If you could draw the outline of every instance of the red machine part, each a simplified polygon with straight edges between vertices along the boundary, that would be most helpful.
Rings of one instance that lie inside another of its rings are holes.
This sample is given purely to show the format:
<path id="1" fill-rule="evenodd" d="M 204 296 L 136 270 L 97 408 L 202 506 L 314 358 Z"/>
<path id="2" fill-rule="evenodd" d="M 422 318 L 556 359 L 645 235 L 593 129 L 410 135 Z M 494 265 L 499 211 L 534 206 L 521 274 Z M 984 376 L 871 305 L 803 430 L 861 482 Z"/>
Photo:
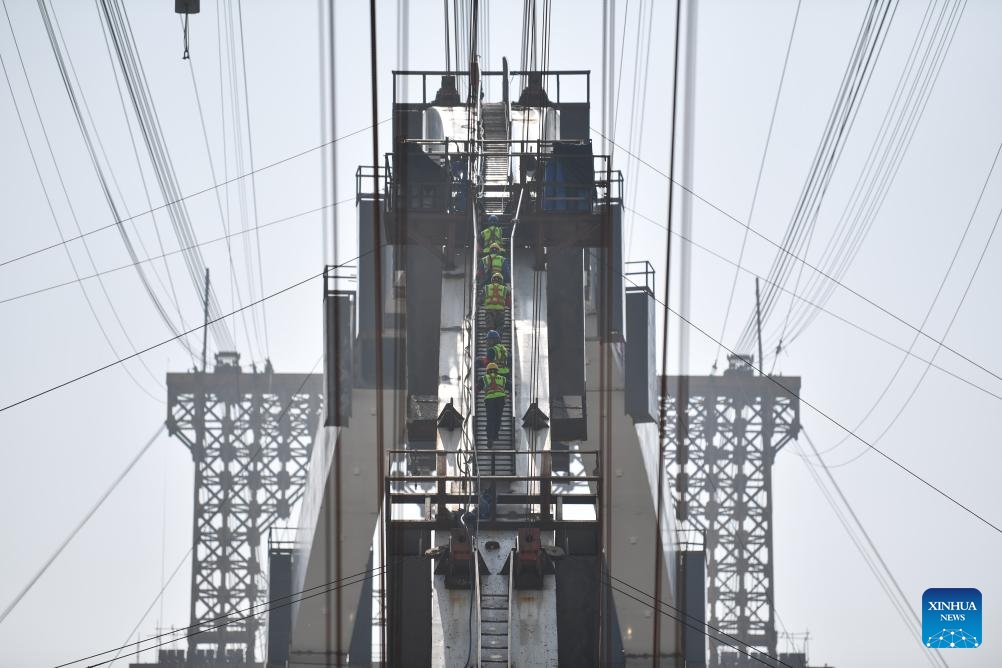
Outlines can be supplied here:
<path id="1" fill-rule="evenodd" d="M 517 556 L 521 565 L 537 564 L 541 562 L 543 553 L 540 538 L 540 528 L 520 528 L 517 534 Z"/>
<path id="2" fill-rule="evenodd" d="M 453 528 L 451 532 L 449 548 L 450 550 L 450 559 L 454 561 L 464 561 L 469 562 L 472 558 L 472 548 L 470 538 L 468 532 L 462 528 Z"/>

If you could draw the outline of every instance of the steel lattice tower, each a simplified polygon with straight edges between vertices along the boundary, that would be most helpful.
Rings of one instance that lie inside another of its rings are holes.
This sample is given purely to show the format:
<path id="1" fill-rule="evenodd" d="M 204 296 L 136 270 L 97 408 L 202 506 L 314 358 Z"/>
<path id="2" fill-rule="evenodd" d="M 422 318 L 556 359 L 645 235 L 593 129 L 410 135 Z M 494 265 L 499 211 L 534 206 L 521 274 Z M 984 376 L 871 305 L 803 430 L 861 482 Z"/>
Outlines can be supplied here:
<path id="1" fill-rule="evenodd" d="M 666 456 L 682 522 L 680 528 L 702 533 L 705 541 L 708 624 L 769 655 L 776 656 L 777 638 L 775 627 L 772 534 L 772 466 L 777 451 L 798 434 L 800 428 L 799 377 L 779 376 L 771 378 L 755 375 L 742 358 L 735 358 L 723 376 L 669 376 L 668 437 Z M 710 639 L 710 666 L 745 665 L 751 659 L 720 651 L 726 648 Z M 678 447 L 680 433 L 684 447 Z"/>
<path id="2" fill-rule="evenodd" d="M 217 354 L 214 371 L 168 374 L 168 425 L 171 435 L 177 436 L 191 452 L 195 465 L 191 606 L 192 631 L 207 630 L 189 639 L 189 661 L 196 658 L 254 664 L 258 617 L 236 621 L 214 630 L 212 620 L 261 603 L 265 592 L 258 582 L 263 570 L 257 552 L 267 529 L 278 520 L 288 518 L 291 508 L 302 496 L 312 445 L 313 432 L 318 423 L 322 400 L 322 376 L 318 374 L 274 374 L 269 367 L 262 373 L 242 373 L 236 353 Z"/>

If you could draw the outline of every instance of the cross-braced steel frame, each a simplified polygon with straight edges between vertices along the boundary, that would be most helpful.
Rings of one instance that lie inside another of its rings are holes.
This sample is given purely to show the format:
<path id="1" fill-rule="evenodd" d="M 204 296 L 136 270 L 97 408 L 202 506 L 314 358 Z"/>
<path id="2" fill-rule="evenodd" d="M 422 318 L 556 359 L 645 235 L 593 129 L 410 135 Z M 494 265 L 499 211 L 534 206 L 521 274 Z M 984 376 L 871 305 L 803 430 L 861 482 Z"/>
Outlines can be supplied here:
<path id="1" fill-rule="evenodd" d="M 784 376 L 768 377 L 753 375 L 750 369 L 738 367 L 720 376 L 670 376 L 666 450 L 667 474 L 672 481 L 680 516 L 680 528 L 700 531 L 705 537 L 708 623 L 761 652 L 776 656 L 772 535 L 772 465 L 777 451 L 800 432 L 799 377 Z M 710 638 L 710 666 L 725 666 L 741 658 L 721 651 L 727 648 Z"/>
<path id="2" fill-rule="evenodd" d="M 168 374 L 168 425 L 171 435 L 177 436 L 190 451 L 195 464 L 191 605 L 191 630 L 200 633 L 189 638 L 189 660 L 198 656 L 254 664 L 256 635 L 261 623 L 256 615 L 219 626 L 223 616 L 245 617 L 249 607 L 261 603 L 266 590 L 259 585 L 263 570 L 257 553 L 266 531 L 276 520 L 288 518 L 291 508 L 302 497 L 314 432 L 318 424 L 322 400 L 322 375 L 314 374 L 243 373 L 237 366 L 219 365 L 211 373 Z"/>

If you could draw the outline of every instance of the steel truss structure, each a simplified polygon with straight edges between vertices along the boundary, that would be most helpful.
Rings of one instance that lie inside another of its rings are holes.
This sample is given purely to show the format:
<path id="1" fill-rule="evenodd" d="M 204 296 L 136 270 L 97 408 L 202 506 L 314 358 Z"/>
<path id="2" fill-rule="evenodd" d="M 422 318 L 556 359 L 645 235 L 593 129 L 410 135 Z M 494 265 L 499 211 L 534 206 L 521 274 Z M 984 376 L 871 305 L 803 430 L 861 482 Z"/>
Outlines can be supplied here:
<path id="1" fill-rule="evenodd" d="M 221 354 L 213 371 L 167 374 L 169 434 L 178 437 L 190 451 L 195 465 L 193 539 L 191 593 L 191 625 L 199 634 L 189 638 L 189 660 L 212 660 L 254 665 L 256 637 L 261 621 L 255 616 L 214 629 L 212 620 L 262 602 L 267 589 L 258 584 L 264 570 L 257 554 L 267 530 L 278 520 L 288 518 L 292 508 L 303 494 L 313 437 L 321 412 L 323 386 L 321 374 L 275 374 L 269 367 L 263 372 L 242 373 L 236 354 Z"/>
<path id="2" fill-rule="evenodd" d="M 680 529 L 699 531 L 705 538 L 708 623 L 760 651 L 776 657 L 772 532 L 772 466 L 777 452 L 800 432 L 799 377 L 784 376 L 766 377 L 756 375 L 740 361 L 732 360 L 732 368 L 720 376 L 668 376 L 666 465 L 679 508 Z M 710 638 L 710 666 L 744 665 L 746 658 L 738 656 Z"/>

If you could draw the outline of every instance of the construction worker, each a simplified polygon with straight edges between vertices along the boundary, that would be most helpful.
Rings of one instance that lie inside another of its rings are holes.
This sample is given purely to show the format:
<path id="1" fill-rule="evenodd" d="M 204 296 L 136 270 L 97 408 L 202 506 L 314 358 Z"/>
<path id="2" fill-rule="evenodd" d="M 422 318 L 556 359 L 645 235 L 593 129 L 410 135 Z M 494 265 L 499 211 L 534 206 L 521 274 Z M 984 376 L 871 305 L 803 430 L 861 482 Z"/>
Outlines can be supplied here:
<path id="1" fill-rule="evenodd" d="M 477 271 L 478 285 L 484 285 L 494 273 L 500 273 L 505 283 L 509 283 L 509 266 L 502 249 L 497 244 L 493 244 L 486 253 L 480 260 Z"/>
<path id="2" fill-rule="evenodd" d="M 510 291 L 503 282 L 503 277 L 501 273 L 494 273 L 490 283 L 484 286 L 482 293 L 482 303 L 485 314 L 486 325 L 488 329 L 498 331 L 503 329 L 505 321 L 505 309 L 511 306 L 511 298 Z"/>
<path id="3" fill-rule="evenodd" d="M 487 218 L 487 223 L 481 231 L 482 248 L 488 248 L 493 244 L 503 245 L 504 241 L 503 234 L 503 230 L 499 224 L 498 217 L 492 214 Z"/>
<path id="4" fill-rule="evenodd" d="M 508 358 L 508 347 L 501 343 L 501 335 L 495 330 L 490 330 L 487 334 L 487 340 L 486 363 L 496 363 L 498 369 L 498 373 L 504 376 L 508 376 L 510 372 Z"/>
<path id="5" fill-rule="evenodd" d="M 505 404 L 508 394 L 506 378 L 498 372 L 498 366 L 492 362 L 487 365 L 485 373 L 482 379 L 484 401 L 486 412 L 486 430 L 489 448 L 498 439 Z"/>

